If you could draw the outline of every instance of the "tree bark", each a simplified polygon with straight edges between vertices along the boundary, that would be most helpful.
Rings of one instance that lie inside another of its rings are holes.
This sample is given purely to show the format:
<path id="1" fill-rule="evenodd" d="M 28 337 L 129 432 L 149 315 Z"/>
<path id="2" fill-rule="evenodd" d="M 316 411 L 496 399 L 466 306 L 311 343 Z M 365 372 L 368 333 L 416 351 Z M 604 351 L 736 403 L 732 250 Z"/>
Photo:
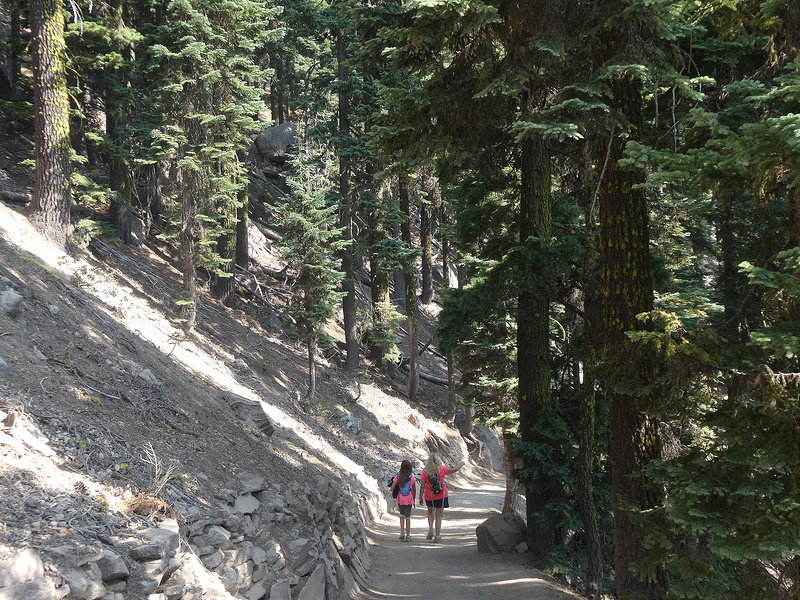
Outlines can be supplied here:
<path id="1" fill-rule="evenodd" d="M 130 117 L 130 104 L 124 92 L 120 93 L 116 90 L 127 89 L 128 76 L 119 69 L 108 75 L 109 79 L 105 88 L 105 99 L 106 131 L 108 139 L 105 150 L 105 158 L 109 173 L 109 184 L 113 194 L 111 202 L 110 219 L 118 237 L 126 244 L 133 245 L 140 243 L 133 235 L 133 222 L 134 216 L 131 205 L 132 193 L 132 179 L 128 162 L 125 158 L 125 129 L 124 124 Z M 120 0 L 114 0 L 110 5 L 110 24 L 112 28 L 122 27 L 124 20 L 124 3 Z M 130 59 L 130 48 L 120 47 L 119 52 Z"/>
<path id="2" fill-rule="evenodd" d="M 311 399 L 314 397 L 316 389 L 316 363 L 315 359 L 317 348 L 317 331 L 312 328 L 307 341 L 307 349 L 308 353 L 307 357 L 308 361 L 308 385 L 307 398 Z"/>
<path id="3" fill-rule="evenodd" d="M 597 364 L 597 352 L 601 337 L 600 328 L 602 321 L 599 281 L 599 266 L 595 258 L 597 245 L 596 211 L 588 183 L 582 186 L 584 191 L 585 239 L 583 290 L 582 355 L 578 358 L 583 368 L 583 381 L 579 387 L 580 403 L 579 414 L 580 424 L 576 490 L 579 509 L 583 526 L 586 546 L 585 552 L 587 564 L 584 597 L 590 600 L 599 600 L 602 587 L 603 573 L 603 559 L 595 508 L 592 481 L 594 470 L 596 418 L 596 380 L 594 374 Z M 585 146 L 586 164 L 584 170 L 585 174 L 591 172 L 591 152 L 588 142 Z"/>
<path id="4" fill-rule="evenodd" d="M 179 237 L 183 284 L 181 303 L 179 310 L 180 316 L 183 320 L 183 327 L 188 332 L 193 331 L 196 321 L 198 292 L 197 290 L 196 253 L 197 234 L 195 230 L 197 226 L 196 220 L 198 209 L 197 200 L 195 195 L 199 189 L 191 171 L 183 170 L 180 183 L 181 219 L 181 229 Z"/>
<path id="5" fill-rule="evenodd" d="M 353 377 L 359 368 L 360 361 L 356 322 L 356 296 L 354 262 L 354 246 L 350 192 L 351 174 L 350 162 L 345 151 L 340 153 L 340 173 L 339 186 L 341 199 L 340 224 L 343 229 L 343 235 L 349 244 L 340 253 L 344 275 L 342 286 L 344 294 L 342 300 L 343 322 L 345 338 L 345 360 L 343 371 L 346 377 Z M 349 98 L 344 86 L 340 86 L 339 95 L 339 131 L 341 140 L 349 140 L 350 134 L 349 111 Z M 337 31 L 338 78 L 340 83 L 345 82 L 349 76 L 346 64 L 347 58 L 346 45 L 341 31 Z"/>
<path id="6" fill-rule="evenodd" d="M 540 274 L 531 266 L 525 265 L 519 294 L 517 322 L 517 340 L 520 422 L 520 437 L 522 441 L 534 444 L 546 443 L 537 431 L 544 426 L 540 422 L 542 410 L 551 401 L 551 383 L 548 290 Z M 530 138 L 523 141 L 521 154 L 520 245 L 526 247 L 530 237 L 549 238 L 551 226 L 550 156 L 546 142 L 541 138 Z M 540 559 L 552 548 L 558 537 L 558 525 L 551 516 L 548 505 L 558 497 L 557 484 L 542 477 L 539 481 L 526 481 L 527 528 L 528 544 L 531 551 Z"/>
<path id="7" fill-rule="evenodd" d="M 662 572 L 648 580 L 641 580 L 633 573 L 633 567 L 648 556 L 642 542 L 644 533 L 631 519 L 630 511 L 652 509 L 660 504 L 662 492 L 649 484 L 640 476 L 641 468 L 660 455 L 659 423 L 648 415 L 656 401 L 650 394 L 632 395 L 618 391 L 615 384 L 624 378 L 628 388 L 635 377 L 642 389 L 654 383 L 655 373 L 654 358 L 648 348 L 635 345 L 627 336 L 626 332 L 646 329 L 647 325 L 637 320 L 636 315 L 653 308 L 652 269 L 650 257 L 647 205 L 643 190 L 634 189 L 642 174 L 620 167 L 627 139 L 619 135 L 611 135 L 606 148 L 601 148 L 600 156 L 608 155 L 607 170 L 599 188 L 600 226 L 600 249 L 602 265 L 603 307 L 603 324 L 606 359 L 611 366 L 608 393 L 610 412 L 613 506 L 615 529 L 615 578 L 619 600 L 646 600 L 662 598 L 664 581 Z M 625 118 L 633 127 L 633 136 L 637 135 L 641 122 L 641 103 L 638 81 L 632 73 L 620 73 L 608 81 L 612 91 L 611 113 Z"/>
<path id="8" fill-rule="evenodd" d="M 212 297 L 218 299 L 226 306 L 231 307 L 235 306 L 235 282 L 236 232 L 236 216 L 237 208 L 233 205 L 222 207 L 222 224 L 226 230 L 232 231 L 219 236 L 216 242 L 216 254 L 225 261 L 217 268 L 227 276 L 216 273 L 212 275 L 211 290 Z"/>
<path id="9" fill-rule="evenodd" d="M 235 264 L 244 269 L 249 269 L 249 179 L 247 175 L 243 173 L 242 178 L 242 188 L 238 193 L 239 204 L 237 210 Z"/>
<path id="10" fill-rule="evenodd" d="M 70 158 L 69 105 L 65 68 L 66 48 L 63 35 L 64 23 L 61 0 L 32 0 L 30 7 L 31 15 L 34 83 L 34 113 L 35 159 L 36 167 L 33 198 L 28 208 L 28 215 L 32 223 L 42 234 L 61 247 L 66 247 L 70 228 L 71 187 L 70 182 Z"/>
<path id="11" fill-rule="evenodd" d="M 414 273 L 414 264 L 405 265 L 404 277 L 405 291 L 405 303 L 407 319 L 409 363 L 409 375 L 407 389 L 408 399 L 415 400 L 419 386 L 419 373 L 417 339 L 418 334 L 417 307 L 416 287 Z M 410 206 L 408 184 L 401 176 L 399 184 L 399 199 L 400 207 L 405 219 L 401 225 L 401 236 L 404 243 L 410 248 L 412 244 L 410 224 Z"/>
<path id="12" fill-rule="evenodd" d="M 503 444 L 506 485 L 506 489 L 502 511 L 502 513 L 514 512 L 514 501 L 517 494 L 518 483 L 516 479 L 513 475 L 514 470 L 516 467 L 515 454 L 513 448 L 513 443 L 516 437 L 506 430 L 504 425 L 502 438 Z"/>
<path id="13" fill-rule="evenodd" d="M 422 288 L 420 298 L 421 304 L 428 304 L 432 301 L 433 297 L 432 266 L 432 239 L 431 216 L 431 207 L 424 199 L 420 204 L 420 240 L 422 252 L 421 261 L 421 278 Z"/>

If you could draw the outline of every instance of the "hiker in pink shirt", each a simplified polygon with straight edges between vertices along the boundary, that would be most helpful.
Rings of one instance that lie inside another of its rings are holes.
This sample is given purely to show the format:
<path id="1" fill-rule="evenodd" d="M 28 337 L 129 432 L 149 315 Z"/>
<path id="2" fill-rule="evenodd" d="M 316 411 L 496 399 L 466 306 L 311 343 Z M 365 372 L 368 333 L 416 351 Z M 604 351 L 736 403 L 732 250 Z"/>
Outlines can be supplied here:
<path id="1" fill-rule="evenodd" d="M 410 530 L 411 514 L 412 508 L 415 504 L 416 483 L 416 479 L 412 472 L 412 463 L 408 460 L 403 460 L 399 472 L 395 477 L 390 488 L 393 492 L 397 488 L 396 502 L 400 513 L 400 527 L 401 531 L 399 540 L 411 542 Z"/>
<path id="2" fill-rule="evenodd" d="M 424 499 L 428 512 L 428 519 L 429 531 L 426 539 L 433 539 L 434 543 L 439 543 L 441 539 L 441 526 L 444 507 L 449 507 L 449 495 L 445 480 L 447 474 L 454 473 L 464 466 L 463 464 L 451 468 L 443 465 L 442 460 L 437 454 L 433 453 L 429 457 L 420 478 L 421 482 L 419 500 L 421 506 Z M 435 487 L 438 482 L 441 486 L 441 490 L 436 493 Z"/>

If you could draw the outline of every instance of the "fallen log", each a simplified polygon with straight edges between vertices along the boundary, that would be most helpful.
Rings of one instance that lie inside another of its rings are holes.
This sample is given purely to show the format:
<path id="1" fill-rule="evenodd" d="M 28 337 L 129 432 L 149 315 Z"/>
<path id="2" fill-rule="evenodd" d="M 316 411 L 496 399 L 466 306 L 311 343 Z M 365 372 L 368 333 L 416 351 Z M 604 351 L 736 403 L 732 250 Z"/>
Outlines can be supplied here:
<path id="1" fill-rule="evenodd" d="M 32 195 L 26 192 L 17 192 L 9 190 L 0 190 L 0 199 L 5 201 L 17 204 L 29 204 L 32 200 Z"/>

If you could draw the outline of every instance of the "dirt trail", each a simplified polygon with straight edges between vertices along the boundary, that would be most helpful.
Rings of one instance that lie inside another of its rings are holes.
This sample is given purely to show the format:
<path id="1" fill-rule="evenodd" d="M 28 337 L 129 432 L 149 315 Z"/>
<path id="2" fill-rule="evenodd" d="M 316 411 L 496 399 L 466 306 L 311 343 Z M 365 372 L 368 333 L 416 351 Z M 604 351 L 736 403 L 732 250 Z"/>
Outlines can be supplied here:
<path id="1" fill-rule="evenodd" d="M 462 485 L 454 485 L 449 481 L 451 508 L 445 509 L 442 527 L 442 543 L 435 544 L 426 539 L 427 525 L 426 509 L 416 506 L 412 511 L 411 542 L 399 541 L 399 518 L 396 512 L 387 514 L 384 519 L 373 524 L 369 531 L 372 563 L 370 572 L 371 588 L 363 593 L 362 600 L 420 599 L 440 598 L 446 600 L 574 600 L 579 597 L 554 585 L 541 573 L 526 564 L 528 558 L 524 555 L 490 555 L 478 553 L 475 528 L 493 513 L 499 512 L 502 507 L 505 481 L 502 476 L 476 481 L 461 479 Z"/>

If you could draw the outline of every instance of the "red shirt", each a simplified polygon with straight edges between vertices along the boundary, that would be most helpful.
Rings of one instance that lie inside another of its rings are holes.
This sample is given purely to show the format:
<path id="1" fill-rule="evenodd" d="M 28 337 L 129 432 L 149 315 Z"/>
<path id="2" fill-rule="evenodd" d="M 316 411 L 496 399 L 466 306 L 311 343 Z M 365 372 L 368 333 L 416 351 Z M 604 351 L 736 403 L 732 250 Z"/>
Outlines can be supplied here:
<path id="1" fill-rule="evenodd" d="M 449 473 L 449 468 L 443 465 L 439 469 L 439 479 L 443 487 L 443 491 L 433 496 L 427 473 L 423 470 L 421 474 L 421 484 L 424 490 L 424 500 L 436 500 L 448 497 L 448 491 L 444 477 Z"/>

